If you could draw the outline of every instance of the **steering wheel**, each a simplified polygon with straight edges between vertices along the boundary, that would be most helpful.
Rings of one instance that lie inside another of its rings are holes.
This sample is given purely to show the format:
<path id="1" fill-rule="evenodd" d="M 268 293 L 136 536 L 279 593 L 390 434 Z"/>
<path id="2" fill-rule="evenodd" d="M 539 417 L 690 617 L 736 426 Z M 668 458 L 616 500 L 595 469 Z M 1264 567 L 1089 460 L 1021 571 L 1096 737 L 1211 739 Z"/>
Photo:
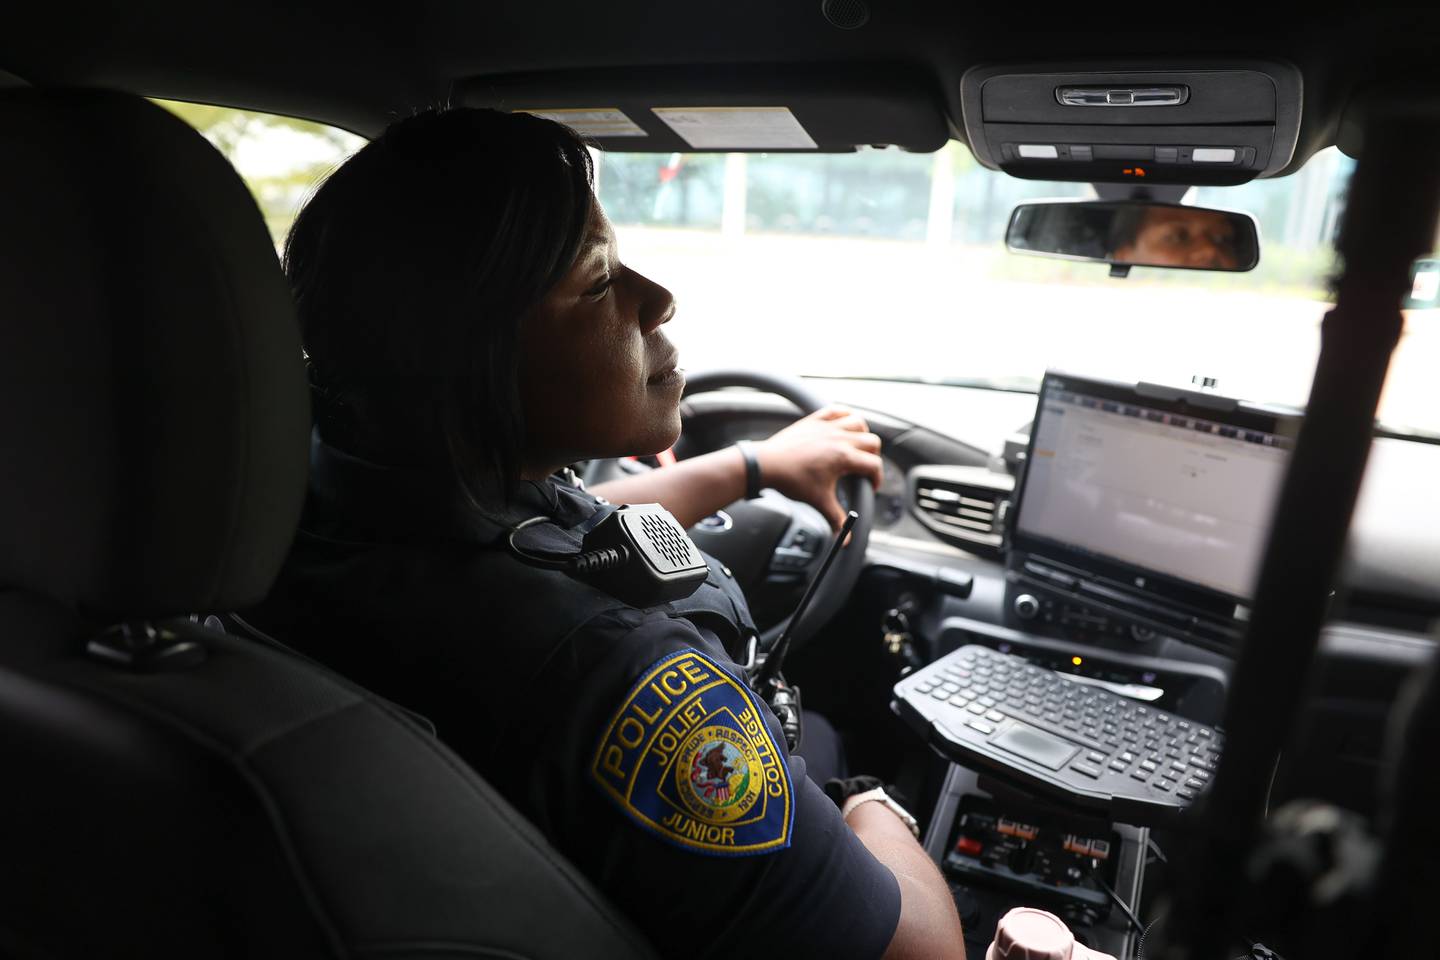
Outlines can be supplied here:
<path id="1" fill-rule="evenodd" d="M 760 611 L 780 605 L 789 612 L 770 624 L 759 623 L 761 650 L 769 650 L 790 623 L 799 594 L 820 567 L 835 535 L 824 516 L 817 509 L 767 488 L 758 500 L 738 500 L 688 530 L 695 544 L 727 565 L 745 591 L 758 620 Z M 863 569 L 874 506 L 874 493 L 868 480 L 856 475 L 843 478 L 836 489 L 842 505 L 858 513 L 849 545 L 841 550 L 791 639 L 792 650 L 803 645 L 842 608 Z M 722 370 L 690 375 L 683 395 L 688 396 L 734 387 L 751 388 L 780 396 L 796 406 L 802 417 L 821 408 L 825 403 L 798 379 L 753 371 Z M 587 479 L 592 485 L 622 474 L 612 460 L 593 463 Z"/>

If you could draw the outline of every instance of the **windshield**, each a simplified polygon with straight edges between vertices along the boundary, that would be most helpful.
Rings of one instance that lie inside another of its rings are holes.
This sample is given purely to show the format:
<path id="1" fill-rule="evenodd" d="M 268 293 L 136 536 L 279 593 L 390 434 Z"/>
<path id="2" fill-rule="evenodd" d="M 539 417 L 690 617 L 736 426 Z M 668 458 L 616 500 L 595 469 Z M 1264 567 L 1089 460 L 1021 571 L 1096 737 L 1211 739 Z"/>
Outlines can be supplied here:
<path id="1" fill-rule="evenodd" d="M 1255 271 L 1234 274 L 1136 267 L 1127 279 L 1111 279 L 1105 266 L 1006 253 L 1002 240 L 1011 210 L 1022 199 L 1094 196 L 1088 185 L 1019 180 L 981 167 L 963 145 L 954 142 L 934 155 L 867 149 L 854 154 L 597 154 L 599 195 L 617 230 L 623 260 L 673 290 L 681 308 L 669 331 L 689 369 L 757 366 L 789 373 L 989 385 L 1034 390 L 1047 367 L 1118 379 L 1190 385 L 1195 377 L 1215 378 L 1219 392 L 1262 402 L 1301 405 L 1306 398 L 1319 346 L 1318 325 L 1327 308 L 1334 239 L 1354 162 L 1330 147 L 1292 176 L 1231 187 L 1194 189 L 1186 202 L 1250 212 L 1261 225 L 1261 259 Z M 1411 311 L 1380 410 L 1385 424 L 1440 433 L 1438 310 Z"/>
<path id="2" fill-rule="evenodd" d="M 1196 189 L 1190 203 L 1251 212 L 1261 224 L 1261 263 L 1252 273 L 1216 273 L 1136 267 L 1127 279 L 1110 279 L 1105 266 L 1006 253 L 1002 240 L 1012 207 L 1022 200 L 1093 195 L 1088 185 L 1024 181 L 982 168 L 961 143 L 931 155 L 867 149 L 854 154 L 596 154 L 599 195 L 617 230 L 625 261 L 673 290 L 681 308 L 669 331 L 689 368 L 756 367 L 784 373 L 986 385 L 1033 391 L 1047 367 L 1104 377 L 1189 385 L 1194 377 L 1215 378 L 1219 392 L 1262 402 L 1303 404 L 1318 351 L 1318 323 L 1326 310 L 1333 244 L 1353 163 L 1333 148 L 1319 152 L 1296 175 L 1234 187 Z M 234 163 L 254 193 L 278 246 L 312 186 L 364 142 L 350 133 L 306 121 L 229 108 L 159 101 L 203 132 Z M 1387 426 L 1440 435 L 1440 309 L 1410 311 L 1379 413 Z"/>

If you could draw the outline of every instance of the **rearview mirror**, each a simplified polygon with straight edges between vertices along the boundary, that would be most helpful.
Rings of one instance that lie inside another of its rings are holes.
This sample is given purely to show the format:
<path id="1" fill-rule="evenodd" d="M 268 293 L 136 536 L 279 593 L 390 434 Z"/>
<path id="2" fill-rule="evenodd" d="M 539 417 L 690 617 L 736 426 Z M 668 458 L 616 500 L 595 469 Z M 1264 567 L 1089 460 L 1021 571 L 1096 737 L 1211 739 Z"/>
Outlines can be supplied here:
<path id="1" fill-rule="evenodd" d="M 1248 271 L 1258 265 L 1259 239 L 1255 219 L 1243 213 L 1145 201 L 1049 201 L 1019 204 L 1012 214 L 1005 239 L 1008 251 L 1106 263 L 1122 267 L 1149 266 L 1225 271 Z"/>

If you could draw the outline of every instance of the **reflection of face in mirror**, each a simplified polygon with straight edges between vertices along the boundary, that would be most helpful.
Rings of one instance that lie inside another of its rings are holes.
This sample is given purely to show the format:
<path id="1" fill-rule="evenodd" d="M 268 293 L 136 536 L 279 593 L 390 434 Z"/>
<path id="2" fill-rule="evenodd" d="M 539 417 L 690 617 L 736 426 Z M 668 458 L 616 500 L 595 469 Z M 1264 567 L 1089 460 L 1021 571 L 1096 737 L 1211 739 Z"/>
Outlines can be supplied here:
<path id="1" fill-rule="evenodd" d="M 1224 270 L 1239 269 L 1235 230 L 1230 218 L 1222 212 L 1178 207 L 1153 206 L 1134 211 L 1122 210 L 1117 214 L 1112 236 L 1112 259 L 1118 263 Z"/>

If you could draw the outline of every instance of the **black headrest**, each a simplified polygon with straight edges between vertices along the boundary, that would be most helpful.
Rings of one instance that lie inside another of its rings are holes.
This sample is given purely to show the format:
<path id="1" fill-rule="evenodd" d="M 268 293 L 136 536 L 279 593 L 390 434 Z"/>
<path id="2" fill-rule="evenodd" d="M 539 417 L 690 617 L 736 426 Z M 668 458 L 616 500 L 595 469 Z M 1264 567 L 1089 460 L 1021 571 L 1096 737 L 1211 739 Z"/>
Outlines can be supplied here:
<path id="1" fill-rule="evenodd" d="M 0 91 L 0 356 L 0 588 L 23 588 L 105 616 L 142 617 L 247 606 L 267 592 L 293 536 L 304 489 L 309 415 L 299 338 L 291 300 L 263 221 L 243 182 L 220 154 L 183 122 L 145 100 L 108 92 Z"/>

